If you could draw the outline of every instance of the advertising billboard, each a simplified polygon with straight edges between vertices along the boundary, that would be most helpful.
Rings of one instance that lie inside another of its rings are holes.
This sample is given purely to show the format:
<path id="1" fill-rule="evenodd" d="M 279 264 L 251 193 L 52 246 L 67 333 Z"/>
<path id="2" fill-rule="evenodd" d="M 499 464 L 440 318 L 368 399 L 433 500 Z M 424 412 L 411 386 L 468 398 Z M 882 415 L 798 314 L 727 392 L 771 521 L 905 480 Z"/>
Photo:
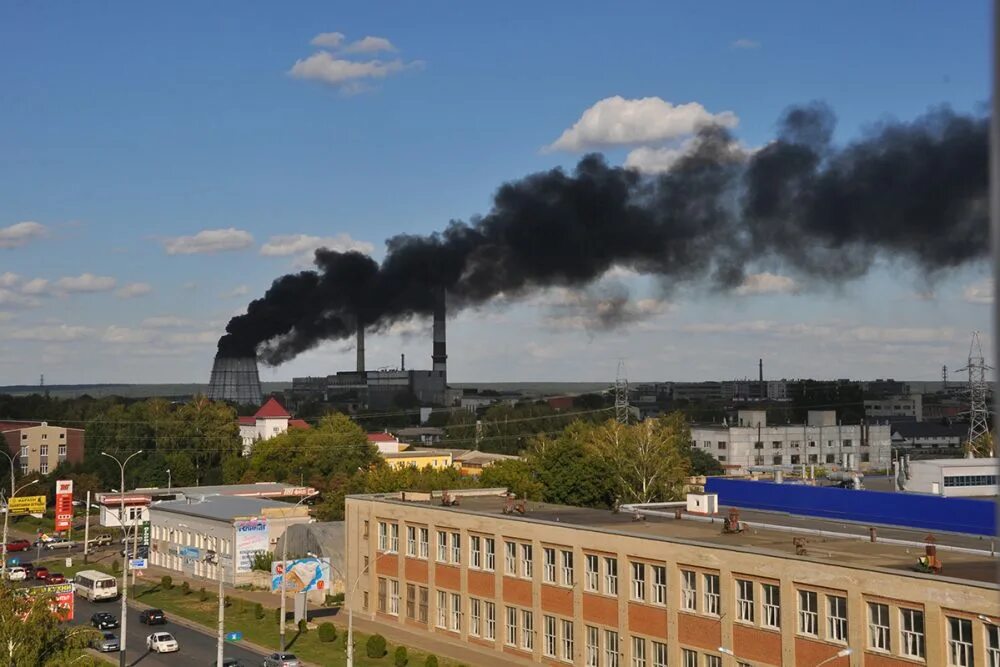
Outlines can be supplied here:
<path id="1" fill-rule="evenodd" d="M 28 588 L 17 589 L 30 596 L 45 595 L 49 595 L 53 596 L 51 605 L 53 612 L 63 621 L 72 621 L 74 617 L 74 585 L 70 582 L 62 584 L 36 586 Z"/>
<path id="2" fill-rule="evenodd" d="M 266 519 L 256 519 L 238 520 L 234 522 L 235 536 L 236 573 L 244 573 L 252 571 L 252 560 L 255 553 L 269 550 L 268 527 Z"/>
<path id="3" fill-rule="evenodd" d="M 9 502 L 9 509 L 12 515 L 37 514 L 41 514 L 45 512 L 47 504 L 47 497 L 43 495 L 41 496 L 23 496 L 11 498 Z"/>
<path id="4" fill-rule="evenodd" d="M 329 558 L 308 557 L 294 560 L 273 562 L 271 573 L 272 577 L 271 586 L 272 592 L 277 592 L 281 590 L 283 577 L 285 580 L 285 587 L 287 592 L 329 591 L 331 583 L 331 564 Z"/>
<path id="5" fill-rule="evenodd" d="M 55 523 L 54 528 L 56 532 L 69 530 L 72 524 L 73 514 L 73 480 L 57 480 L 56 485 L 55 508 Z"/>

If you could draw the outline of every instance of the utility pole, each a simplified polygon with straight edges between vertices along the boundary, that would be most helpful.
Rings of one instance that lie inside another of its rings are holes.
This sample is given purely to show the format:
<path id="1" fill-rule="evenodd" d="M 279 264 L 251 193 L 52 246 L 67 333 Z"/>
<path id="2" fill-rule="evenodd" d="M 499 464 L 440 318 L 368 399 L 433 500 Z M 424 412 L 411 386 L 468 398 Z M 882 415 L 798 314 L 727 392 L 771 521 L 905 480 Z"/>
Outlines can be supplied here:
<path id="1" fill-rule="evenodd" d="M 986 364 L 982 350 L 979 331 L 973 331 L 967 366 L 959 371 L 968 371 L 969 375 L 968 386 L 969 401 L 970 405 L 968 441 L 970 447 L 981 438 L 989 439 L 990 429 L 989 421 L 990 417 L 988 405 L 988 382 L 986 378 L 987 371 L 993 369 Z"/>
<path id="2" fill-rule="evenodd" d="M 628 381 L 626 377 L 624 359 L 619 359 L 617 373 L 614 387 L 615 409 L 615 419 L 622 424 L 627 424 L 629 420 L 630 409 L 629 408 Z"/>
<path id="3" fill-rule="evenodd" d="M 119 658 L 119 667 L 126 667 L 127 607 L 128 558 L 125 558 L 126 565 L 122 573 L 121 620 L 120 619 L 121 631 L 120 636 L 122 637 Z M 124 542 L 127 555 L 128 547 L 127 541 L 128 535 L 125 520 L 124 504 L 125 492 L 125 467 L 132 458 L 142 453 L 143 450 L 138 450 L 121 462 L 117 457 L 101 451 L 101 455 L 112 459 L 119 465 L 121 474 L 119 491 L 120 497 L 120 507 L 119 520 L 125 538 Z"/>
<path id="4" fill-rule="evenodd" d="M 91 498 L 91 492 L 89 489 L 86 496 L 85 517 L 85 525 L 84 548 L 83 554 L 85 563 L 87 562 L 89 550 L 89 526 L 90 520 Z"/>

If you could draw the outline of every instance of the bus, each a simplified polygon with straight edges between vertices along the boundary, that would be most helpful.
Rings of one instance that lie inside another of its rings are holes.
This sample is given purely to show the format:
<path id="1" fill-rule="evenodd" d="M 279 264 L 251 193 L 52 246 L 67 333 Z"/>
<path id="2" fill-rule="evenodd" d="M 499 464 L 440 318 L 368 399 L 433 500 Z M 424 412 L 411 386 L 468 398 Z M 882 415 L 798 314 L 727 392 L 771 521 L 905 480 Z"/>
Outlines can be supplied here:
<path id="1" fill-rule="evenodd" d="M 118 594 L 116 578 L 101 572 L 93 570 L 85 570 L 77 573 L 73 580 L 75 594 L 82 596 L 91 601 L 116 598 Z"/>

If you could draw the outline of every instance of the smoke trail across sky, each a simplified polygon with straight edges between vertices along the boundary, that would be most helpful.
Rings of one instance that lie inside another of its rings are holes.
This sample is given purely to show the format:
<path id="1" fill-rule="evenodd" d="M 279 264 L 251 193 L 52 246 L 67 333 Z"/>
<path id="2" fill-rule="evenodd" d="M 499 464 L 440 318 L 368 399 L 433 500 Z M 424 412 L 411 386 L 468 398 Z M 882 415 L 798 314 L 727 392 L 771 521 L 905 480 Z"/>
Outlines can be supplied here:
<path id="1" fill-rule="evenodd" d="M 316 251 L 314 270 L 282 276 L 242 314 L 232 318 L 219 342 L 220 356 L 258 356 L 267 364 L 280 364 L 323 341 L 353 336 L 358 318 L 375 329 L 415 316 L 430 316 L 440 290 L 447 291 L 449 311 L 482 304 L 502 294 L 506 299 L 525 297 L 548 287 L 586 288 L 615 266 L 656 277 L 664 288 L 701 282 L 725 291 L 739 286 L 754 266 L 768 262 L 808 281 L 840 282 L 863 276 L 879 257 L 909 263 L 930 275 L 987 257 L 988 118 L 935 109 L 911 122 L 885 122 L 845 147 L 832 144 L 835 117 L 824 104 L 789 108 L 780 121 L 776 139 L 752 153 L 740 149 L 727 129 L 713 126 L 701 129 L 690 151 L 667 172 L 652 176 L 608 165 L 600 155 L 585 155 L 571 173 L 556 168 L 501 185 L 488 214 L 466 222 L 452 221 L 443 231 L 426 236 L 400 235 L 389 239 L 382 264 L 358 252 Z"/>

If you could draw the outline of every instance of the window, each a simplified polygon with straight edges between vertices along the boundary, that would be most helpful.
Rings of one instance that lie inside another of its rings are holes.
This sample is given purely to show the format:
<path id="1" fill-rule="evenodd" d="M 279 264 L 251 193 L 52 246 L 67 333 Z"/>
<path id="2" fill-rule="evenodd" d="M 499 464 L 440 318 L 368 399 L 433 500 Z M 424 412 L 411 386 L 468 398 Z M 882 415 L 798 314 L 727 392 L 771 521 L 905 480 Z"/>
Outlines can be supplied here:
<path id="1" fill-rule="evenodd" d="M 619 667 L 619 637 L 617 631 L 604 630 L 605 646 L 605 664 L 609 667 Z"/>
<path id="2" fill-rule="evenodd" d="M 388 525 L 384 522 L 378 522 L 378 551 L 387 551 L 388 547 Z"/>
<path id="3" fill-rule="evenodd" d="M 400 594 L 399 581 L 394 579 L 389 579 L 389 588 L 390 592 L 388 613 L 391 615 L 398 616 L 399 612 L 399 600 Z"/>
<path id="4" fill-rule="evenodd" d="M 810 454 L 808 457 L 808 461 L 811 465 L 812 464 L 818 463 L 818 455 L 814 454 Z"/>
<path id="5" fill-rule="evenodd" d="M 20 464 L 20 470 L 22 475 L 27 474 L 28 470 L 28 465 L 25 461 Z"/>
<path id="6" fill-rule="evenodd" d="M 782 465 L 783 461 L 783 459 L 782 455 L 776 455 L 772 457 L 772 463 L 775 465 Z"/>
<path id="7" fill-rule="evenodd" d="M 481 601 L 476 598 L 470 598 L 470 619 L 468 631 L 470 635 L 478 637 L 481 631 Z"/>
<path id="8" fill-rule="evenodd" d="M 392 553 L 398 553 L 399 533 L 399 525 L 394 523 L 389 525 L 390 532 L 389 533 L 389 546 L 388 551 Z"/>
<path id="9" fill-rule="evenodd" d="M 705 655 L 705 661 L 704 663 L 705 667 L 722 667 L 722 658 L 719 656 L 709 655 Z"/>
<path id="10" fill-rule="evenodd" d="M 27 445 L 25 445 L 21 447 L 20 453 L 20 457 L 28 457 L 29 453 L 29 449 Z"/>
<path id="11" fill-rule="evenodd" d="M 989 624 L 986 626 L 987 638 L 987 657 L 989 667 L 1000 667 L 1000 626 Z"/>
<path id="12" fill-rule="evenodd" d="M 696 610 L 697 583 L 696 573 L 692 571 L 682 570 L 681 573 L 682 580 L 681 593 L 681 609 L 692 611 Z"/>
<path id="13" fill-rule="evenodd" d="M 632 580 L 631 599 L 639 601 L 644 601 L 646 584 L 645 577 L 645 564 L 634 562 L 631 564 L 632 574 Z"/>
<path id="14" fill-rule="evenodd" d="M 632 667 L 646 667 L 646 642 L 644 638 L 632 636 Z"/>
<path id="15" fill-rule="evenodd" d="M 448 610 L 448 603 L 447 594 L 443 591 L 437 591 L 437 615 L 436 626 L 440 628 L 447 628 Z"/>
<path id="16" fill-rule="evenodd" d="M 586 642 L 585 667 L 599 667 L 599 629 L 592 626 L 586 626 Z"/>
<path id="17" fill-rule="evenodd" d="M 513 542 L 505 542 L 505 575 L 516 576 L 517 572 L 517 544 Z"/>
<path id="18" fill-rule="evenodd" d="M 763 614 L 762 623 L 764 627 L 777 629 L 780 628 L 780 590 L 778 585 L 770 584 L 761 584 L 763 602 L 762 609 Z"/>
<path id="19" fill-rule="evenodd" d="M 721 601 L 720 590 L 720 580 L 719 575 L 711 574 L 704 574 L 704 581 L 705 590 L 704 595 L 704 606 L 703 613 L 718 616 L 720 613 L 720 605 Z"/>
<path id="20" fill-rule="evenodd" d="M 667 657 L 668 653 L 666 644 L 652 640 L 652 667 L 667 667 Z"/>
<path id="21" fill-rule="evenodd" d="M 407 547 L 406 556 L 415 557 L 417 553 L 416 527 L 410 526 L 406 526 L 407 542 Z"/>
<path id="22" fill-rule="evenodd" d="M 484 538 L 484 552 L 485 554 L 484 569 L 488 571 L 495 571 L 495 542 L 494 538 Z"/>
<path id="23" fill-rule="evenodd" d="M 545 615 L 543 618 L 543 630 L 544 634 L 543 653 L 547 656 L 555 657 L 556 653 L 556 620 L 554 616 Z"/>
<path id="24" fill-rule="evenodd" d="M 49 470 L 49 466 L 47 462 L 44 462 L 40 463 L 40 473 L 43 474 L 48 474 Z"/>
<path id="25" fill-rule="evenodd" d="M 481 538 L 478 536 L 470 536 L 469 540 L 470 556 L 470 562 L 469 567 L 472 568 L 480 569 L 482 565 Z"/>
<path id="26" fill-rule="evenodd" d="M 533 575 L 533 552 L 532 545 L 528 544 L 521 544 L 521 576 L 530 579 Z"/>
<path id="27" fill-rule="evenodd" d="M 460 595 L 452 592 L 451 597 L 451 624 L 450 629 L 457 632 L 461 630 L 461 605 L 462 601 Z"/>
<path id="28" fill-rule="evenodd" d="M 451 535 L 451 562 L 458 565 L 461 561 L 461 540 L 460 533 L 454 531 Z"/>
<path id="29" fill-rule="evenodd" d="M 869 648 L 881 651 L 890 651 L 890 638 L 889 615 L 888 605 L 879 603 L 870 602 L 868 605 L 868 627 L 869 631 L 868 644 Z"/>
<path id="30" fill-rule="evenodd" d="M 505 643 L 510 646 L 517 646 L 517 632 L 518 610 L 513 607 L 506 607 L 505 638 Z"/>
<path id="31" fill-rule="evenodd" d="M 847 642 L 847 601 L 845 597 L 829 595 L 827 597 L 827 639 L 838 642 Z"/>
<path id="32" fill-rule="evenodd" d="M 831 463 L 831 464 L 835 462 L 835 458 L 834 454 L 827 454 L 825 458 L 825 462 L 827 463 Z"/>
<path id="33" fill-rule="evenodd" d="M 60 444 L 58 447 L 58 453 L 59 457 L 65 457 L 67 454 L 67 446 L 64 444 Z"/>
<path id="34" fill-rule="evenodd" d="M 426 624 L 428 621 L 428 609 L 429 599 L 428 601 L 429 593 L 428 588 L 424 587 L 419 587 L 419 595 L 418 618 L 419 622 Z"/>
<path id="35" fill-rule="evenodd" d="M 755 621 L 754 586 L 754 582 L 747 580 L 736 579 L 737 588 L 736 592 L 737 602 L 737 619 L 745 622 L 752 623 Z"/>
<path id="36" fill-rule="evenodd" d="M 817 636 L 818 632 L 818 605 L 817 594 L 813 591 L 805 591 L 803 590 L 798 592 L 799 601 L 798 626 L 799 633 L 812 636 Z"/>
<path id="37" fill-rule="evenodd" d="M 717 444 L 717 448 L 720 450 L 725 450 L 727 447 L 727 443 L 724 441 L 718 441 Z"/>
<path id="38" fill-rule="evenodd" d="M 772 441 L 772 449 L 779 449 L 783 446 L 781 441 Z"/>
<path id="39" fill-rule="evenodd" d="M 364 590 L 363 595 L 363 609 L 366 610 L 369 608 L 369 592 Z"/>
<path id="40" fill-rule="evenodd" d="M 948 617 L 948 665 L 956 667 L 970 667 L 974 666 L 972 635 L 972 624 L 969 619 Z"/>
<path id="41" fill-rule="evenodd" d="M 796 449 L 801 447 L 801 441 L 795 440 L 791 440 L 790 443 L 790 447 L 792 448 L 796 448 Z"/>
<path id="42" fill-rule="evenodd" d="M 800 463 L 800 455 L 796 454 L 792 454 L 791 456 L 790 454 L 790 463 L 794 465 L 796 465 Z"/>
<path id="43" fill-rule="evenodd" d="M 484 639 L 494 640 L 496 631 L 496 607 L 495 603 L 486 601 L 484 602 L 485 610 L 485 628 Z"/>
<path id="44" fill-rule="evenodd" d="M 652 599 L 653 604 L 666 605 L 666 581 L 667 573 L 665 567 L 654 565 L 652 568 L 653 576 Z"/>
<path id="45" fill-rule="evenodd" d="M 585 589 L 588 591 L 597 591 L 599 583 L 599 558 L 595 555 L 585 555 Z"/>
<path id="46" fill-rule="evenodd" d="M 533 612 L 525 610 L 522 610 L 522 617 L 521 638 L 522 648 L 529 651 L 533 651 Z"/>
<path id="47" fill-rule="evenodd" d="M 696 651 L 686 649 L 682 649 L 682 661 L 683 667 L 698 667 L 698 655 Z"/>
<path id="48" fill-rule="evenodd" d="M 419 559 L 428 559 L 429 547 L 429 528 L 424 527 L 419 529 L 418 552 Z"/>
<path id="49" fill-rule="evenodd" d="M 925 658 L 924 639 L 924 624 L 923 611 L 905 608 L 900 610 L 901 622 L 901 649 L 903 656 L 921 658 Z"/>
<path id="50" fill-rule="evenodd" d="M 378 582 L 378 596 L 377 601 L 378 607 L 378 611 L 385 613 L 387 610 L 387 579 L 379 577 Z"/>
<path id="51" fill-rule="evenodd" d="M 572 586 L 574 582 L 573 559 L 573 551 L 563 551 L 561 553 L 562 564 L 561 573 L 562 577 L 561 582 L 564 586 Z"/>
<path id="52" fill-rule="evenodd" d="M 605 557 L 604 561 L 605 567 L 605 594 L 610 595 L 617 596 L 618 592 L 618 576 L 617 559 L 612 557 Z"/>
<path id="53" fill-rule="evenodd" d="M 852 440 L 850 439 L 844 439 L 843 442 L 843 446 L 844 448 L 848 448 L 852 447 Z"/>
<path id="54" fill-rule="evenodd" d="M 554 549 L 550 548 L 543 548 L 543 557 L 544 561 L 543 574 L 543 581 L 547 583 L 555 583 L 556 579 L 556 554 Z"/>
<path id="55" fill-rule="evenodd" d="M 571 663 L 574 658 L 574 642 L 573 625 L 572 621 L 562 619 L 561 624 L 562 652 L 562 659 Z"/>
<path id="56" fill-rule="evenodd" d="M 407 584 L 406 595 L 406 617 L 409 619 L 416 619 L 416 587 L 412 584 Z"/>
<path id="57" fill-rule="evenodd" d="M 437 560 L 442 563 L 447 563 L 448 559 L 448 533 L 439 530 L 437 534 L 438 539 Z"/>

